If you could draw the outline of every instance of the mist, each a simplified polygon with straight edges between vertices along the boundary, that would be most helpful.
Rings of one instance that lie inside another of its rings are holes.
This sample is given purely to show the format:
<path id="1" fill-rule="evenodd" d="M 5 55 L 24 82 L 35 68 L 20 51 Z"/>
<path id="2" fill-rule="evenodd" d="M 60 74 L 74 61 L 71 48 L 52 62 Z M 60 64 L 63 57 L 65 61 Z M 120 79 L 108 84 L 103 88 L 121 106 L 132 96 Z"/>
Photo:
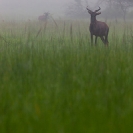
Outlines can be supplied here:
<path id="1" fill-rule="evenodd" d="M 39 15 L 43 14 L 45 12 L 50 12 L 53 16 L 58 17 L 62 17 L 64 14 L 65 8 L 66 10 L 67 5 L 75 1 L 73 0 L 36 0 L 38 1 L 32 0 L 0 0 L 0 13 L 1 19 L 10 18 L 33 18 L 31 17 L 35 18 Z M 90 5 L 92 5 L 92 7 L 97 0 L 90 0 Z"/>

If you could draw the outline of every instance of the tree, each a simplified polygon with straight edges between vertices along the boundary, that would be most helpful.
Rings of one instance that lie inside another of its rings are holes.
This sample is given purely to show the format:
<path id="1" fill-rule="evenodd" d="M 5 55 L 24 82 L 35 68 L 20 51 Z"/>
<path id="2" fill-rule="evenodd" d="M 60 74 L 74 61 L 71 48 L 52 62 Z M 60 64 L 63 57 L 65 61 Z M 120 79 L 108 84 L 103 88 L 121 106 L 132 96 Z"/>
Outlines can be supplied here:
<path id="1" fill-rule="evenodd" d="M 111 9 L 111 7 L 117 7 L 119 9 L 120 8 L 122 12 L 124 21 L 126 20 L 126 16 L 128 11 L 132 6 L 133 8 L 133 0 L 99 0 L 98 2 L 99 4 L 104 3 L 109 5 Z"/>
<path id="2" fill-rule="evenodd" d="M 123 18 L 125 22 L 126 19 L 126 15 L 129 8 L 133 7 L 133 1 L 129 0 L 117 0 L 118 5 L 120 5 L 121 9 L 123 12 Z"/>
<path id="3" fill-rule="evenodd" d="M 88 17 L 88 12 L 87 14 L 86 8 L 88 4 L 88 0 L 74 0 L 72 4 L 71 2 L 67 7 L 66 10 L 65 15 L 72 18 L 84 18 Z"/>

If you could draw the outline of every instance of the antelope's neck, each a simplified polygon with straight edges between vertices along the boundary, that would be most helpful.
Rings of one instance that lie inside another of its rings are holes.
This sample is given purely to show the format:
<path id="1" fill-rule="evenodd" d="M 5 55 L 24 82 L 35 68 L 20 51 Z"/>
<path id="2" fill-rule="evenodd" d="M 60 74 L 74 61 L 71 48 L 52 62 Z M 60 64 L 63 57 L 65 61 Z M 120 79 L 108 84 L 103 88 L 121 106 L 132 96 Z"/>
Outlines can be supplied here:
<path id="1" fill-rule="evenodd" d="M 94 21 L 92 18 L 91 20 L 91 24 L 95 25 L 97 21 L 95 17 Z"/>

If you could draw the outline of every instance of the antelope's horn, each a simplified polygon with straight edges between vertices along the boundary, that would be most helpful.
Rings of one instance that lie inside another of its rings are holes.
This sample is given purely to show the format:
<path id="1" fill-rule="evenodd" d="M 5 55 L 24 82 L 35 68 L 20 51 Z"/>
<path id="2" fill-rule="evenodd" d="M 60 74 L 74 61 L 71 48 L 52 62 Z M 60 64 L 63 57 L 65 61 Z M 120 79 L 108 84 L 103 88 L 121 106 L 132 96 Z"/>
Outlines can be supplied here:
<path id="1" fill-rule="evenodd" d="M 86 9 L 90 12 L 92 12 L 88 7 L 87 5 Z"/>
<path id="2" fill-rule="evenodd" d="M 100 10 L 101 10 L 100 6 L 98 10 L 95 10 L 95 13 L 99 11 Z"/>

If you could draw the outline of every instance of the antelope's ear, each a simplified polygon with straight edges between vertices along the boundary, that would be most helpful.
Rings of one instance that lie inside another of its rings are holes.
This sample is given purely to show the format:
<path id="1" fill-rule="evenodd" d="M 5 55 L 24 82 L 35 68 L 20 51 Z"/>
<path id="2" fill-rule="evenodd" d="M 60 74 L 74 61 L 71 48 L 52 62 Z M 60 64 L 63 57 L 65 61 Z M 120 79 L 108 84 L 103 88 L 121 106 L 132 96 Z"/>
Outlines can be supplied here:
<path id="1" fill-rule="evenodd" d="M 100 15 L 102 13 L 100 12 L 98 13 L 96 13 L 96 15 Z"/>

